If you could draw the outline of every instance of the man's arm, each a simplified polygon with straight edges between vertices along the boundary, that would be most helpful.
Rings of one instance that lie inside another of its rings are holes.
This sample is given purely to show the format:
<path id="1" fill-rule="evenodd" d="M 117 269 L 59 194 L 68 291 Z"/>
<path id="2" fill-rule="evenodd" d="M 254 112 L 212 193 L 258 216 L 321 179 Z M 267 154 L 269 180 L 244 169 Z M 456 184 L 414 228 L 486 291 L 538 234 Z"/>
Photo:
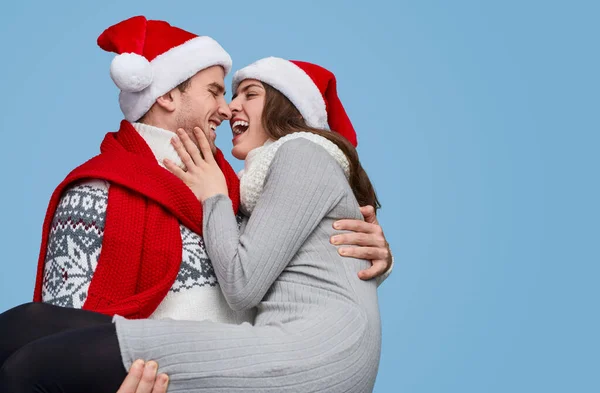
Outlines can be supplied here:
<path id="1" fill-rule="evenodd" d="M 330 239 L 332 244 L 337 245 L 358 246 L 356 247 L 341 247 L 337 250 L 342 256 L 370 260 L 372 264 L 371 267 L 358 273 L 359 278 L 363 280 L 369 280 L 375 278 L 380 285 L 390 274 L 392 270 L 394 260 L 388 243 L 385 238 L 383 230 L 379 224 L 375 213 L 375 209 L 371 206 L 360 207 L 365 220 L 339 220 L 334 223 L 334 228 L 340 230 L 347 230 L 352 232 L 334 236 Z"/>
<path id="2" fill-rule="evenodd" d="M 108 198 L 108 184 L 102 180 L 87 180 L 70 187 L 63 192 L 55 212 L 47 244 L 46 258 L 44 264 L 44 278 L 42 286 L 42 302 L 65 307 L 82 308 L 101 251 Z"/>

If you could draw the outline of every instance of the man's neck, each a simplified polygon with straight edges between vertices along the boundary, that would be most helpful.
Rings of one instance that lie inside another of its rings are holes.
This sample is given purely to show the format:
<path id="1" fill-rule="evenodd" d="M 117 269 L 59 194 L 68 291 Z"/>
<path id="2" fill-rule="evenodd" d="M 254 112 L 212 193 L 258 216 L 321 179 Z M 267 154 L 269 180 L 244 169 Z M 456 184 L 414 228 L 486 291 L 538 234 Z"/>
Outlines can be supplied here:
<path id="1" fill-rule="evenodd" d="M 173 132 L 156 126 L 137 122 L 139 123 L 132 123 L 133 126 L 140 135 L 145 141 L 152 151 L 160 165 L 164 167 L 163 160 L 167 158 L 183 169 L 185 169 L 185 165 L 184 165 L 170 142 L 175 135 Z"/>
<path id="2" fill-rule="evenodd" d="M 150 110 L 140 119 L 135 123 L 138 123 L 162 129 L 171 132 L 176 133 L 176 127 L 168 121 L 173 117 L 163 116 L 163 113 L 159 113 L 155 110 Z"/>
<path id="3" fill-rule="evenodd" d="M 177 131 L 167 123 L 169 122 L 161 121 L 160 119 L 156 119 L 152 117 L 144 117 L 137 122 L 134 124 L 141 124 L 165 130 L 174 133 Z"/>

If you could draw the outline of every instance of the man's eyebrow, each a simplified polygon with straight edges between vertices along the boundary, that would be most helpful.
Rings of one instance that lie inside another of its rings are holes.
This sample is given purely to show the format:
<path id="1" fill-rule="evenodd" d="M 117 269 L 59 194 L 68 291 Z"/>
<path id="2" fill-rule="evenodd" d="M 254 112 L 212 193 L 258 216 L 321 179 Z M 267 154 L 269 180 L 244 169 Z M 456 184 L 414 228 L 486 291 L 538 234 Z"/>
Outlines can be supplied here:
<path id="1" fill-rule="evenodd" d="M 207 85 L 211 88 L 212 88 L 216 89 L 218 93 L 225 95 L 226 93 L 224 86 L 216 82 L 214 82 Z"/>
<path id="2" fill-rule="evenodd" d="M 256 83 L 252 83 L 247 85 L 243 88 L 242 89 L 241 93 L 242 93 L 246 92 L 249 88 L 254 87 L 258 87 L 262 88 L 264 87 Z M 235 99 L 238 95 L 237 93 L 233 95 L 232 99 Z"/>

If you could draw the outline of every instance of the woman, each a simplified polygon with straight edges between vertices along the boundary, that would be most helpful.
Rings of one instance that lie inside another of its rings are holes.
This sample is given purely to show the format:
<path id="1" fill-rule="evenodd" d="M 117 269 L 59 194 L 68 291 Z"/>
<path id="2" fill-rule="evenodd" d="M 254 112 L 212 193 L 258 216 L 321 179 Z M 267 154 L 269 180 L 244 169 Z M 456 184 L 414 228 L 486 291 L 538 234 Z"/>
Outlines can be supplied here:
<path id="1" fill-rule="evenodd" d="M 235 135 L 233 155 L 246 159 L 246 169 L 241 179 L 244 211 L 250 215 L 239 230 L 223 185 L 223 176 L 215 163 L 203 132 L 195 133 L 202 144 L 203 158 L 184 132 L 173 144 L 189 169 L 184 173 L 170 162 L 164 164 L 189 185 L 204 205 L 204 227 L 205 241 L 222 289 L 231 307 L 237 310 L 258 307 L 255 324 L 227 325 L 207 321 L 137 320 L 115 319 L 120 355 L 127 369 L 138 358 L 155 360 L 170 377 L 170 391 L 332 391 L 370 391 L 373 387 L 379 359 L 380 331 L 375 282 L 357 280 L 356 271 L 366 267 L 369 262 L 359 260 L 343 261 L 328 241 L 333 232 L 332 223 L 340 218 L 362 218 L 357 202 L 377 206 L 377 199 L 350 143 L 332 131 L 324 131 L 328 116 L 330 127 L 355 143 L 354 131 L 336 95 L 333 75 L 318 66 L 270 58 L 241 70 L 234 80 L 236 96 L 231 105 L 234 115 L 231 124 Z M 118 375 L 119 360 L 113 345 L 96 339 L 98 333 L 115 327 L 104 319 L 96 322 L 83 317 L 80 329 L 64 331 L 64 342 L 73 342 L 73 351 L 92 353 L 88 375 L 64 374 L 72 379 L 68 388 L 77 392 L 77 380 Z M 108 391 L 100 380 L 97 391 Z M 14 388 L 4 373 L 2 382 Z M 55 349 L 64 353 L 69 351 L 69 346 Z M 46 383 L 40 374 L 40 384 Z"/>
<path id="2" fill-rule="evenodd" d="M 334 75 L 314 64 L 267 57 L 241 70 L 234 77 L 231 126 L 234 135 L 232 155 L 246 160 L 241 179 L 242 209 L 249 217 L 238 232 L 223 176 L 215 162 L 203 133 L 197 129 L 196 136 L 201 141 L 202 155 L 184 132 L 179 133 L 181 141 L 175 140 L 174 145 L 188 169 L 187 173 L 168 161 L 164 165 L 190 186 L 203 205 L 205 243 L 227 301 L 236 311 L 258 306 L 255 327 L 239 326 L 228 328 L 230 336 L 237 335 L 239 339 L 218 344 L 220 335 L 215 326 L 190 328 L 201 342 L 188 359 L 188 376 L 201 379 L 200 386 L 238 388 L 243 386 L 248 391 L 295 391 L 365 392 L 372 389 L 377 371 L 380 349 L 380 323 L 377 306 L 376 283 L 357 281 L 355 271 L 368 262 L 358 260 L 348 263 L 339 263 L 339 256 L 329 247 L 328 240 L 333 233 L 332 223 L 341 216 L 360 218 L 359 203 L 378 206 L 377 198 L 352 145 L 357 142 L 354 130 L 337 96 Z M 160 359 L 180 358 L 169 363 L 185 362 L 186 358 L 169 349 L 151 352 L 132 349 L 129 358 L 152 356 L 171 377 L 172 386 L 193 387 L 178 382 L 177 371 Z M 128 321 L 117 327 L 118 334 L 127 334 L 124 324 L 142 333 L 144 322 Z M 175 340 L 164 340 L 163 345 L 176 345 Z M 210 347 L 218 352 L 206 354 Z M 204 184 L 219 185 L 209 189 Z"/>

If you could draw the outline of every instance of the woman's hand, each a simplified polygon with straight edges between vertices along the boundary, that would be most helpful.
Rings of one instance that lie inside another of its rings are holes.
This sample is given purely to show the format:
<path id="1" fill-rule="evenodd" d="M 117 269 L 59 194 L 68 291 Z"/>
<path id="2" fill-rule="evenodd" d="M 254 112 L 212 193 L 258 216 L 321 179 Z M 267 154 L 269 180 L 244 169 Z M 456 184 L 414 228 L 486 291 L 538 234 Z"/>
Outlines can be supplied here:
<path id="1" fill-rule="evenodd" d="M 198 142 L 200 149 L 195 145 L 187 134 L 183 129 L 178 129 L 176 137 L 172 138 L 171 142 L 177 153 L 187 168 L 186 172 L 171 161 L 165 158 L 164 163 L 166 168 L 185 183 L 193 192 L 200 202 L 202 202 L 211 197 L 218 194 L 223 194 L 228 196 L 228 189 L 225 177 L 215 160 L 209 143 L 204 133 L 199 127 L 194 127 L 194 135 Z"/>

